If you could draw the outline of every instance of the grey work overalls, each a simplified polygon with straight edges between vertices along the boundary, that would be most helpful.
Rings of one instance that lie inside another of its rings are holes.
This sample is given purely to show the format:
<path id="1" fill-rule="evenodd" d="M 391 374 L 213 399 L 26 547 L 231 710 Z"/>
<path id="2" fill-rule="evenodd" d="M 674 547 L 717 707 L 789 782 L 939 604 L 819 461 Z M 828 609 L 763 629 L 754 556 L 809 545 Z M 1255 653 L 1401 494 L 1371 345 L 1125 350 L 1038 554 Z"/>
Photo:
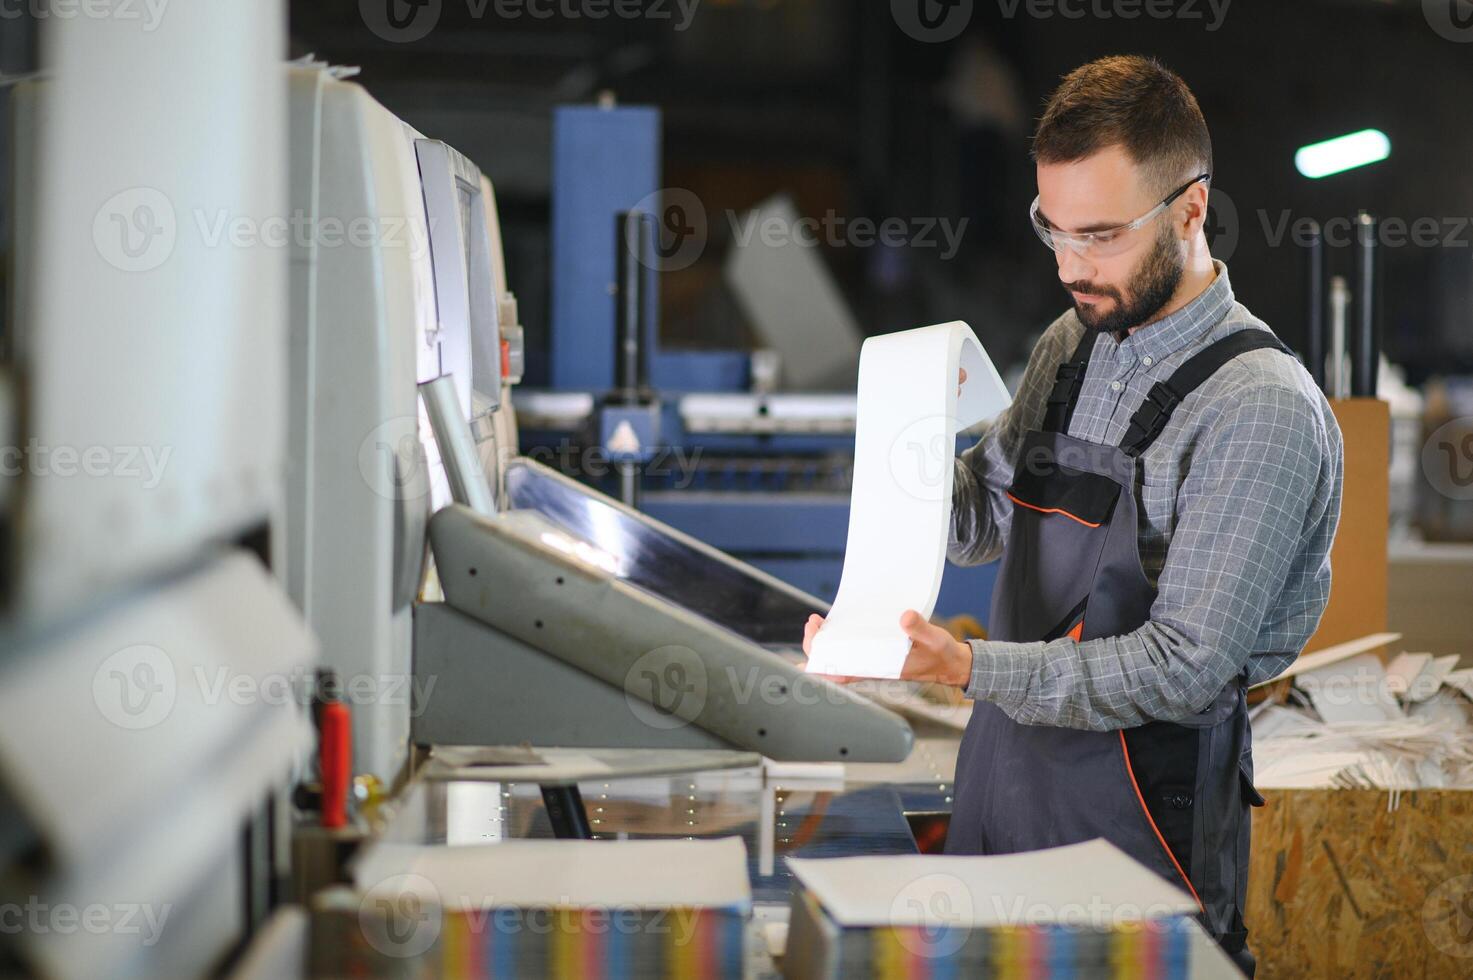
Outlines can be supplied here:
<path id="1" fill-rule="evenodd" d="M 955 780 L 955 801 L 946 846 L 949 855 L 1022 852 L 1103 837 L 1169 880 L 1192 892 L 1203 908 L 1204 925 L 1230 954 L 1251 970 L 1243 921 L 1249 853 L 1249 806 L 1263 803 L 1252 786 L 1249 730 L 1242 682 L 1236 678 L 1202 714 L 1173 722 L 1155 721 L 1129 729 L 1104 732 L 1019 724 L 994 705 L 978 701 L 961 744 Z M 1136 485 L 1140 457 L 1165 427 L 1173 408 L 1228 361 L 1248 350 L 1284 346 L 1268 331 L 1247 328 L 1215 342 L 1149 391 L 1118 447 L 1082 441 L 1066 435 L 1096 336 L 1088 331 L 1069 361 L 1060 366 L 1041 430 L 1027 432 L 1008 493 L 1014 504 L 1011 525 L 993 597 L 988 638 L 1004 641 L 1084 640 L 1127 634 L 1146 623 L 1156 594 L 1139 561 Z"/>

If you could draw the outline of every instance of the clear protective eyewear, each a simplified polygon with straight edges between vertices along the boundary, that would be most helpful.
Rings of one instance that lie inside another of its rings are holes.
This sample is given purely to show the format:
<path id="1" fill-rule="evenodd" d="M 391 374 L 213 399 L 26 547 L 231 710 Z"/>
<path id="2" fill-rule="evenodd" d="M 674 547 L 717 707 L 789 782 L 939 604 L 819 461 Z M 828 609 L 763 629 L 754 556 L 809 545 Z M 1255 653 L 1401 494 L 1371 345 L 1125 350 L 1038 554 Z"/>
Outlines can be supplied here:
<path id="1" fill-rule="evenodd" d="M 1192 186 L 1210 179 L 1210 173 L 1203 173 L 1187 182 L 1166 197 L 1148 212 L 1134 220 L 1118 226 L 1089 233 L 1069 233 L 1054 229 L 1039 215 L 1040 198 L 1036 196 L 1030 208 L 1031 223 L 1040 240 L 1054 252 L 1065 246 L 1081 256 L 1111 257 L 1126 250 L 1130 244 L 1130 233 L 1153 221 Z"/>

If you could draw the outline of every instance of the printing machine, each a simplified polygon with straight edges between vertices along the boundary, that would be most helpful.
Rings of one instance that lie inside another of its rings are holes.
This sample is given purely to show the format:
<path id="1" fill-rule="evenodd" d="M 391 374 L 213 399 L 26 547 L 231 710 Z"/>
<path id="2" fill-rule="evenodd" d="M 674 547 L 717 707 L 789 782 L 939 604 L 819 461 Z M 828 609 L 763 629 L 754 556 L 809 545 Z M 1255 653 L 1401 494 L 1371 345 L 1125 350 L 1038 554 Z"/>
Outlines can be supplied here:
<path id="1" fill-rule="evenodd" d="M 510 307 L 494 301 L 501 271 L 493 268 L 485 186 L 474 164 L 395 119 L 358 86 L 320 67 L 298 68 L 292 76 L 293 157 L 295 201 L 318 221 L 362 215 L 405 217 L 408 228 L 429 228 L 428 249 L 382 241 L 367 249 L 311 248 L 293 264 L 293 291 L 310 299 L 293 314 L 294 417 L 310 420 L 295 436 L 288 501 L 288 584 L 344 683 L 413 677 L 414 705 L 386 697 L 355 706 L 355 734 L 364 766 L 390 782 L 415 744 L 514 744 L 648 748 L 739 748 L 781 759 L 897 761 L 908 753 L 912 739 L 906 723 L 859 696 L 810 676 L 762 644 L 792 645 L 818 602 L 530 461 L 513 458 L 495 441 L 499 414 L 510 415 L 497 317 Z M 628 701 L 669 708 L 696 674 L 703 679 L 702 703 L 682 725 L 663 729 L 646 725 Z M 790 697 L 750 698 L 738 690 L 752 673 L 787 690 L 822 686 L 827 694 L 804 706 Z M 425 584 L 425 521 L 434 576 Z M 461 454 L 445 451 L 458 433 Z"/>
<path id="2" fill-rule="evenodd" d="M 292 208 L 310 215 L 312 225 L 364 215 L 404 219 L 404 241 L 375 240 L 369 248 L 333 249 L 313 239 L 292 253 L 292 418 L 284 545 L 287 586 L 322 645 L 320 664 L 381 697 L 352 698 L 356 768 L 398 789 L 388 825 L 375 832 L 402 841 L 418 820 L 432 830 L 470 806 L 472 825 L 503 828 L 501 796 L 476 793 L 475 786 L 504 786 L 509 799 L 538 800 L 535 833 L 596 838 L 608 818 L 585 808 L 579 784 L 654 786 L 673 802 L 676 780 L 715 789 L 719 809 L 741 799 L 746 819 L 701 830 L 749 833 L 758 859 L 753 873 L 782 892 L 777 786 L 762 776 L 763 759 L 794 763 L 900 763 L 910 756 L 914 738 L 908 722 L 868 698 L 803 672 L 793 651 L 808 614 L 827 609 L 821 601 L 518 453 L 511 394 L 522 361 L 514 300 L 506 289 L 492 187 L 471 161 L 395 118 L 341 70 L 303 63 L 290 76 Z M 883 846 L 914 848 L 897 805 L 861 811 L 888 823 Z M 342 837 L 298 829 L 299 859 L 339 844 Z M 858 841 L 864 825 L 845 817 L 847 839 Z M 695 831 L 701 807 L 693 797 L 685 825 Z M 415 229 L 427 229 L 428 248 L 416 248 Z"/>

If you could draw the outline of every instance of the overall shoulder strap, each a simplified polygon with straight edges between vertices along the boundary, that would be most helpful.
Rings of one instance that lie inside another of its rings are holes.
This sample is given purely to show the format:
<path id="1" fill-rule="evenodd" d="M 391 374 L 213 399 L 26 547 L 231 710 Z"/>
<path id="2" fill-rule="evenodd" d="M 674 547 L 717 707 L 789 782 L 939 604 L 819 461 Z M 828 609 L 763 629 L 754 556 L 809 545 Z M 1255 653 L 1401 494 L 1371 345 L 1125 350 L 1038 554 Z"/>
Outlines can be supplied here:
<path id="1" fill-rule="evenodd" d="M 1086 327 L 1082 337 L 1070 357 L 1058 367 L 1053 387 L 1048 397 L 1042 428 L 1045 432 L 1066 433 L 1075 408 L 1097 335 Z"/>
<path id="2" fill-rule="evenodd" d="M 1277 349 L 1292 355 L 1292 351 L 1268 330 L 1246 328 L 1235 332 L 1215 342 L 1195 355 L 1173 373 L 1168 380 L 1155 383 L 1131 419 L 1119 447 L 1128 455 L 1136 458 L 1144 453 L 1164 429 L 1178 404 L 1215 374 L 1220 368 L 1243 353 L 1264 348 Z"/>

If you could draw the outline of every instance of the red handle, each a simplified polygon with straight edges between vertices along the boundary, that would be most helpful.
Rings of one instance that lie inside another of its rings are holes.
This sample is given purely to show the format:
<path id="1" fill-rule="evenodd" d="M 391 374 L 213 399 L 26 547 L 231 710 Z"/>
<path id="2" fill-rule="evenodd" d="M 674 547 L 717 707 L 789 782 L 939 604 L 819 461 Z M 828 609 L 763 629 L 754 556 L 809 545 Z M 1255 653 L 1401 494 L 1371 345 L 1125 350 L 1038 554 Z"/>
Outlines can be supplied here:
<path id="1" fill-rule="evenodd" d="M 349 707 L 343 702 L 329 702 L 321 705 L 320 724 L 320 758 L 319 763 L 322 782 L 322 826 L 328 828 L 343 827 L 347 821 L 347 793 L 351 770 L 351 717 Z"/>

